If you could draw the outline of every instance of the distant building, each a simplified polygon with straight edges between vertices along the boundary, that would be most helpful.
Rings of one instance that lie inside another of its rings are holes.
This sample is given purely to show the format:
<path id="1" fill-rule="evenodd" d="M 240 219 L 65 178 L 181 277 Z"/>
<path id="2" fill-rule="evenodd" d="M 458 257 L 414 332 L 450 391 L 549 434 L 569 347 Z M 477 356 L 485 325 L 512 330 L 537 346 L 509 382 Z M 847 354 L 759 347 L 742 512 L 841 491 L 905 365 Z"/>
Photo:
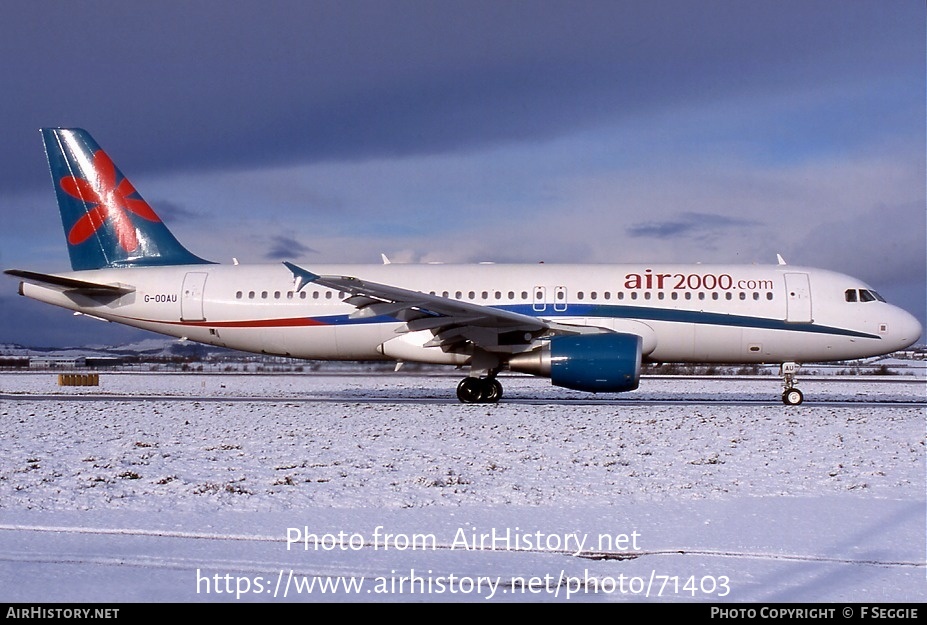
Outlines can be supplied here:
<path id="1" fill-rule="evenodd" d="M 60 356 L 40 356 L 38 357 L 31 357 L 29 365 L 31 369 L 48 369 L 71 368 L 86 367 L 86 357 L 80 356 L 76 357 Z"/>

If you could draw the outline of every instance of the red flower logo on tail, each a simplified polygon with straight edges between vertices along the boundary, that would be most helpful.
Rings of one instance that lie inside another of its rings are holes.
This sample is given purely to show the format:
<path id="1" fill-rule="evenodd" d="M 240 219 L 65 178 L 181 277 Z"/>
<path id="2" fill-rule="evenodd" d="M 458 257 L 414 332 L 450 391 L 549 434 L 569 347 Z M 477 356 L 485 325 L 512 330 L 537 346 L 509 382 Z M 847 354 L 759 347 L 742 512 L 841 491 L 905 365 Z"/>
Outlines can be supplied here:
<path id="1" fill-rule="evenodd" d="M 119 245 L 127 252 L 134 252 L 139 246 L 136 230 L 128 214 L 130 212 L 151 222 L 160 222 L 159 218 L 143 199 L 129 197 L 137 192 L 130 182 L 124 177 L 117 183 L 115 165 L 105 152 L 99 150 L 94 154 L 93 163 L 94 179 L 90 180 L 68 176 L 60 179 L 60 186 L 68 194 L 86 203 L 95 205 L 77 221 L 68 234 L 68 242 L 72 245 L 83 243 L 101 228 L 107 220 L 111 220 L 116 233 Z"/>

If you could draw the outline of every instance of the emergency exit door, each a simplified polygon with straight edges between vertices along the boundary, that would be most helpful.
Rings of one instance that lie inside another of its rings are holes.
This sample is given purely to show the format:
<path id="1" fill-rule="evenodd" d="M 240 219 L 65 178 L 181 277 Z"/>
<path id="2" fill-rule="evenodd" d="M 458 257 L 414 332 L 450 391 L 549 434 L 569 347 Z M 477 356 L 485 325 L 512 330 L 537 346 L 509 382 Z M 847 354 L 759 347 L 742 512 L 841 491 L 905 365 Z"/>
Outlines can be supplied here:
<path id="1" fill-rule="evenodd" d="M 207 273 L 203 272 L 187 272 L 184 278 L 182 289 L 181 304 L 181 321 L 205 321 L 203 299 L 204 301 L 204 290 Z"/>

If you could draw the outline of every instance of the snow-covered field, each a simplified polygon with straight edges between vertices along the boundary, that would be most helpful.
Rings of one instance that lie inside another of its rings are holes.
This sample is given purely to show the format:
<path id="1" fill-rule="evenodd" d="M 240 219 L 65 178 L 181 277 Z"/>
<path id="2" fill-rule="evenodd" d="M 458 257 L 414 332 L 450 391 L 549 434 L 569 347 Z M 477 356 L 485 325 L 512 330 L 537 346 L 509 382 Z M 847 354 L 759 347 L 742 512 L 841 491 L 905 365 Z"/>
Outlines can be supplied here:
<path id="1" fill-rule="evenodd" d="M 533 378 L 505 378 L 506 397 L 500 405 L 460 405 L 452 398 L 457 377 L 401 375 L 270 375 L 102 374 L 100 387 L 58 387 L 53 373 L 0 373 L 0 601 L 229 601 L 338 600 L 543 601 L 552 600 L 747 601 L 921 601 L 927 598 L 925 550 L 925 427 L 927 383 L 923 377 L 802 379 L 807 404 L 793 408 L 780 405 L 778 379 L 644 379 L 640 391 L 615 397 L 572 393 Z M 336 593 L 323 593 L 321 584 L 340 584 Z"/>

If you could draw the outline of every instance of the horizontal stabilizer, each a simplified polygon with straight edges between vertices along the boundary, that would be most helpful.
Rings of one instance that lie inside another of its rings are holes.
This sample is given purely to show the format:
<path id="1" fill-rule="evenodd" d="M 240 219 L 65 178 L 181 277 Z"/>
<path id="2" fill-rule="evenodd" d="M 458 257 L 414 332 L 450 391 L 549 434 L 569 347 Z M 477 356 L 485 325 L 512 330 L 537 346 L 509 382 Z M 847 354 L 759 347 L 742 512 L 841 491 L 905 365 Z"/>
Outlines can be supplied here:
<path id="1" fill-rule="evenodd" d="M 7 270 L 3 273 L 34 283 L 62 290 L 73 291 L 78 291 L 86 295 L 119 295 L 134 292 L 136 288 L 129 286 L 97 283 L 49 274 L 19 270 Z"/>

